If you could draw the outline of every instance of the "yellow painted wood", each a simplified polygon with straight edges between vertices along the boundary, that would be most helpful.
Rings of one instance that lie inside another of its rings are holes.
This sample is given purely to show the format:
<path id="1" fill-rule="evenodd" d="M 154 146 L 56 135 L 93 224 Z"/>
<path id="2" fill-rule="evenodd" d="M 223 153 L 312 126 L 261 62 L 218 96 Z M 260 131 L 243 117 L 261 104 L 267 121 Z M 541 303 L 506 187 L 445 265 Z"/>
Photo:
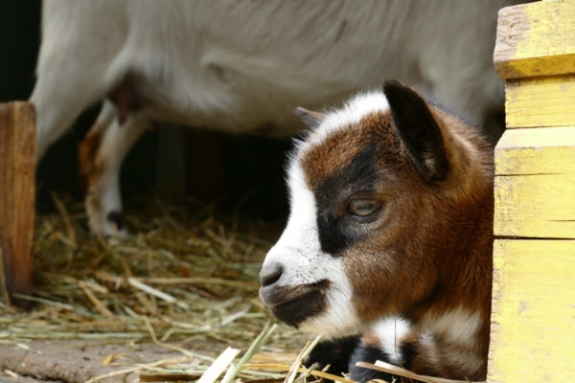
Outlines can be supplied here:
<path id="1" fill-rule="evenodd" d="M 496 45 L 494 53 L 494 61 L 500 76 L 507 79 L 575 73 L 575 14 L 575 1 L 570 0 L 547 2 L 538 2 L 501 9 L 499 13 L 498 27 Z"/>
<path id="2" fill-rule="evenodd" d="M 506 123 L 508 128 L 495 149 L 495 205 L 494 232 L 498 238 L 494 244 L 494 277 L 491 340 L 487 382 L 492 383 L 567 382 L 575 378 L 575 51 L 575 0 L 554 0 L 510 7 L 500 11 L 494 60 L 499 74 L 506 79 Z"/>
<path id="3" fill-rule="evenodd" d="M 495 152 L 496 175 L 495 180 L 495 199 L 494 232 L 496 236 L 505 237 L 549 238 L 575 238 L 575 126 L 573 127 L 517 129 L 506 131 L 497 146 Z"/>
<path id="4" fill-rule="evenodd" d="M 494 248 L 494 277 L 491 340 L 489 362 L 488 383 L 514 383 L 571 382 L 575 376 L 575 275 L 575 241 L 547 240 L 496 240 Z"/>
<path id="5" fill-rule="evenodd" d="M 535 238 L 570 238 L 575 239 L 575 174 L 543 174 L 539 175 L 513 176 L 500 176 L 495 178 L 495 203 L 494 232 L 496 236 L 505 236 Z"/>
<path id="6" fill-rule="evenodd" d="M 515 129 L 506 130 L 497 145 L 495 152 L 495 176 L 510 175 L 535 174 L 567 174 L 575 172 L 575 124 L 570 127 Z"/>
<path id="7" fill-rule="evenodd" d="M 526 127 L 562 126 L 569 126 L 575 124 L 575 75 L 526 79 L 507 81 L 506 90 L 506 122 L 507 128 Z"/>

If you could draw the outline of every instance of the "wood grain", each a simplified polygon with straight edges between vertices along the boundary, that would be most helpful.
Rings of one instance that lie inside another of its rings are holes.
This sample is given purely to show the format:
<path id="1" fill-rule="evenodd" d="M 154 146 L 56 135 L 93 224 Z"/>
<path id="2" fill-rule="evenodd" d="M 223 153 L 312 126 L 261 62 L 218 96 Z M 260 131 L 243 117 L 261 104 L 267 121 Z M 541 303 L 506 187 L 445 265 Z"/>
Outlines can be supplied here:
<path id="1" fill-rule="evenodd" d="M 504 8 L 499 13 L 497 36 L 494 54 L 494 62 L 500 76 L 506 79 L 560 75 L 575 73 L 575 14 L 575 0 L 558 0 L 546 2 L 538 2 Z"/>
<path id="2" fill-rule="evenodd" d="M 35 111 L 32 104 L 24 102 L 16 102 L 5 104 L 0 104 L 0 182 L 2 193 L 0 197 L 0 246 L 4 272 L 2 285 L 10 293 L 30 294 L 33 288 L 32 279 L 32 253 L 35 213 L 35 168 L 36 164 L 35 143 Z M 12 298 L 13 303 L 18 301 Z"/>
<path id="3" fill-rule="evenodd" d="M 575 119 L 575 74 L 558 77 L 552 77 L 521 79 L 506 82 L 506 128 L 558 126 L 573 126 Z"/>
<path id="4" fill-rule="evenodd" d="M 496 164 L 494 232 L 496 236 L 505 237 L 548 238 L 575 238 L 575 127 L 564 127 L 560 128 L 542 128 L 507 130 L 496 148 L 495 160 Z"/>
<path id="5" fill-rule="evenodd" d="M 575 365 L 573 361 L 575 338 L 575 281 L 572 274 L 575 269 L 575 240 L 497 240 L 494 247 L 494 278 L 491 339 L 488 382 L 492 383 L 569 382 L 575 375 Z"/>
<path id="6" fill-rule="evenodd" d="M 553 0 L 515 6 L 500 10 L 494 61 L 499 74 L 506 80 L 506 130 L 495 151 L 496 166 L 494 232 L 497 239 L 494 244 L 494 275 L 491 337 L 487 383 L 565 382 L 571 381 L 575 374 L 575 350 L 575 252 L 575 0 Z"/>

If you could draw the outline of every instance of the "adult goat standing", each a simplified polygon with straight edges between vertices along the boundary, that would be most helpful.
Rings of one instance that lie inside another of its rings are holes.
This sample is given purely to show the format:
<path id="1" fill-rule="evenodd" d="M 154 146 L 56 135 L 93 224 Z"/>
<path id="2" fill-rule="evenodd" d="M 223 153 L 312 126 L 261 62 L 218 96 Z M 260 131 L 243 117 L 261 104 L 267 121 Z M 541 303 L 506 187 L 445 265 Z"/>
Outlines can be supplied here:
<path id="1" fill-rule="evenodd" d="M 379 85 L 386 78 L 398 78 L 478 121 L 484 121 L 502 106 L 502 86 L 492 66 L 492 60 L 497 10 L 512 1 L 504 0 L 462 1 L 454 0 L 391 0 L 247 1 L 175 0 L 167 1 L 145 0 L 45 0 L 43 6 L 43 37 L 37 69 L 38 81 L 31 98 L 37 109 L 37 145 L 39 158 L 86 107 L 102 99 L 106 100 L 98 118 L 81 147 L 81 166 L 88 183 L 86 205 L 92 232 L 105 235 L 121 234 L 123 230 L 119 178 L 119 170 L 124 157 L 153 119 L 240 133 L 259 133 L 283 136 L 296 134 L 302 126 L 290 113 L 299 104 L 312 109 L 338 101 L 356 90 Z M 489 133 L 498 138 L 500 131 Z"/>

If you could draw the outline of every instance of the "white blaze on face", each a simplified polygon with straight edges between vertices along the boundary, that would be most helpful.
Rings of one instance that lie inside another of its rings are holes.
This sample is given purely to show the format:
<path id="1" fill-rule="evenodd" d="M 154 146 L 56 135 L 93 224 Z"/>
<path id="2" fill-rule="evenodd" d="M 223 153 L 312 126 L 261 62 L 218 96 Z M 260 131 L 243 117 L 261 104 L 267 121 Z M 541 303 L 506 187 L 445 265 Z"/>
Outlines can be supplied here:
<path id="1" fill-rule="evenodd" d="M 326 114 L 324 119 L 321 124 L 308 138 L 300 150 L 305 150 L 321 143 L 334 132 L 340 129 L 345 129 L 358 123 L 365 117 L 373 113 L 377 113 L 384 112 L 389 110 L 389 104 L 383 92 L 379 91 L 372 91 L 374 92 L 360 93 L 346 102 L 343 108 L 335 110 Z"/>
<path id="2" fill-rule="evenodd" d="M 277 284 L 283 287 L 288 286 L 293 287 L 304 284 L 310 284 L 325 280 L 329 280 L 329 285 L 326 295 L 327 300 L 326 309 L 321 313 L 302 322 L 298 327 L 304 331 L 336 335 L 354 332 L 359 322 L 351 301 L 352 297 L 352 287 L 345 273 L 341 259 L 332 256 L 321 251 L 316 218 L 316 207 L 315 196 L 306 184 L 303 172 L 297 163 L 297 159 L 293 159 L 289 170 L 288 179 L 291 195 L 291 212 L 287 226 L 279 240 L 266 256 L 264 266 L 269 263 L 280 263 L 283 267 L 283 274 Z"/>
<path id="3" fill-rule="evenodd" d="M 327 303 L 323 312 L 302 322 L 299 326 L 302 330 L 323 333 L 327 335 L 345 335 L 357 332 L 361 324 L 352 302 L 353 291 L 352 284 L 345 273 L 342 259 L 322 252 L 319 237 L 317 223 L 317 206 L 314 194 L 307 184 L 304 172 L 299 163 L 301 157 L 321 144 L 333 134 L 341 129 L 349 129 L 370 114 L 389 110 L 389 105 L 382 91 L 359 94 L 350 100 L 340 109 L 329 112 L 319 126 L 298 147 L 297 155 L 292 158 L 288 172 L 288 183 L 291 195 L 291 211 L 287 226 L 277 243 L 267 254 L 264 265 L 282 264 L 282 277 L 276 282 L 277 286 L 295 287 L 304 284 L 311 284 L 326 280 L 330 282 L 326 293 Z"/>

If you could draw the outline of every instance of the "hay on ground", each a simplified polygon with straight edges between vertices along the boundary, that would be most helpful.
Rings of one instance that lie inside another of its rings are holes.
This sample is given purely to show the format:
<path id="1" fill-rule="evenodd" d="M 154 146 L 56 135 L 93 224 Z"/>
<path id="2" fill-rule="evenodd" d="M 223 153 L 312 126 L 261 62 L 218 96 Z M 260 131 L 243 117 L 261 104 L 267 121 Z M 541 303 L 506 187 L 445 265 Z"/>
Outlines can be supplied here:
<path id="1" fill-rule="evenodd" d="M 134 365 L 126 365 L 111 374 L 92 378 L 90 382 L 137 373 L 141 382 L 176 381 L 270 383 L 312 382 L 324 379 L 355 383 L 349 379 L 302 367 L 302 362 L 320 338 L 305 343 L 309 337 L 283 325 L 270 325 L 270 317 L 257 296 L 259 270 L 265 254 L 279 234 L 282 226 L 239 218 L 217 215 L 213 206 L 192 205 L 185 208 L 166 205 L 156 200 L 148 201 L 130 209 L 127 224 L 133 234 L 129 238 L 107 240 L 90 235 L 86 227 L 87 220 L 82 205 L 54 195 L 57 213 L 37 215 L 34 256 L 36 287 L 34 296 L 18 296 L 36 303 L 34 310 L 24 311 L 0 303 L 0 344 L 12 344 L 25 349 L 27 342 L 38 339 L 76 340 L 96 340 L 114 343 L 152 341 L 158 345 L 182 353 L 179 357 Z M 362 363 L 361 366 L 429 382 L 456 382 L 420 376 L 394 366 Z M 114 356 L 103 363 L 115 364 Z"/>

